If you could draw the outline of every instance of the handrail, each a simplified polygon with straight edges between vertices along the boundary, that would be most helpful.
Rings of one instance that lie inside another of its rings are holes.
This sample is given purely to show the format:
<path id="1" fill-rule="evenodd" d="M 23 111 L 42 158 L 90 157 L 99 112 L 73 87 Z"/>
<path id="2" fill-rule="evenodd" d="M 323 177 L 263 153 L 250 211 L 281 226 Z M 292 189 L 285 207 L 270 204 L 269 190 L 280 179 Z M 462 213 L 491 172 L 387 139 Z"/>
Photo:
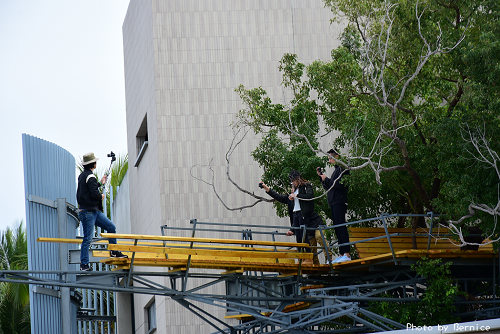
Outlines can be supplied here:
<path id="1" fill-rule="evenodd" d="M 132 234 L 106 233 L 101 233 L 101 237 L 108 238 L 127 239 L 136 240 L 134 239 L 143 240 L 170 241 L 182 241 L 202 243 L 216 243 L 231 244 L 250 245 L 273 246 L 277 245 L 278 246 L 293 247 L 295 246 L 306 247 L 309 245 L 306 243 L 284 242 L 278 242 L 259 240 L 224 239 L 205 238 L 197 237 L 189 237 L 167 236 Z"/>
<path id="2" fill-rule="evenodd" d="M 377 217 L 358 220 L 332 226 L 321 225 L 317 228 L 308 228 L 304 226 L 300 226 L 304 233 L 308 230 L 319 230 L 323 240 L 322 246 L 316 246 L 317 251 L 324 252 L 327 259 L 330 260 L 331 252 L 332 249 L 337 249 L 342 246 L 347 246 L 379 239 L 386 239 L 389 245 L 394 262 L 396 263 L 396 257 L 394 249 L 392 245 L 391 237 L 403 236 L 405 233 L 390 233 L 387 220 L 396 217 L 422 217 L 431 219 L 431 229 L 426 233 L 418 233 L 424 235 L 428 235 L 427 246 L 428 250 L 430 247 L 430 242 L 432 235 L 432 229 L 434 222 L 434 218 L 440 215 L 432 212 L 424 214 L 390 214 L 384 213 Z M 201 232 L 238 233 L 242 236 L 248 235 L 250 233 L 254 235 L 269 235 L 272 243 L 277 243 L 275 237 L 278 235 L 286 235 L 286 233 L 277 231 L 284 230 L 289 230 L 290 226 L 278 225 L 272 225 L 250 224 L 245 225 L 236 223 L 210 222 L 204 222 L 193 219 L 189 222 L 193 227 L 175 227 L 164 225 L 161 226 L 163 236 L 165 230 L 189 231 L 194 233 L 194 231 Z M 385 231 L 385 235 L 377 236 L 351 242 L 339 244 L 334 242 L 326 243 L 325 232 L 341 226 L 346 226 L 361 225 L 365 223 L 372 223 L 380 220 L 381 226 Z M 246 239 L 240 241 L 246 244 L 248 242 L 255 244 L 266 245 L 267 241 L 250 240 Z M 200 242 L 210 242 L 211 238 L 193 238 Z M 307 243 L 290 243 L 289 247 L 298 246 L 302 246 Z M 176 237 L 165 237 L 161 240 L 168 241 L 174 241 Z M 233 227 L 230 230 L 226 227 Z M 218 228 L 223 226 L 225 228 Z"/>

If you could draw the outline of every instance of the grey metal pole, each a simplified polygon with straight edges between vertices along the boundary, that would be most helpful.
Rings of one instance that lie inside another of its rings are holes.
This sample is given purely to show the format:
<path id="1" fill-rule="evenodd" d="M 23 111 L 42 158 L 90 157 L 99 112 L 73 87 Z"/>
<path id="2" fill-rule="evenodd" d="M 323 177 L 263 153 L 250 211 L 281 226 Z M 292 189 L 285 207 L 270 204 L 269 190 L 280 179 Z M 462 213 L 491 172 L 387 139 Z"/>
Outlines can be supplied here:
<path id="1" fill-rule="evenodd" d="M 322 225 L 319 226 L 319 231 L 321 236 L 324 248 L 326 262 L 332 267 L 332 260 L 333 260 L 330 254 L 330 249 L 323 232 L 324 229 Z"/>
<path id="2" fill-rule="evenodd" d="M 387 223 L 386 218 L 386 214 L 382 214 L 381 216 L 383 224 L 387 239 L 392 255 L 394 263 L 397 264 L 397 263 L 394 250 L 392 244 L 390 235 L 388 231 Z"/>
<path id="3" fill-rule="evenodd" d="M 182 290 L 183 292 L 186 291 L 187 287 L 188 276 L 190 268 L 191 262 L 191 253 L 188 257 L 185 275 L 182 282 L 183 282 Z M 197 219 L 193 219 L 189 222 L 193 225 L 191 237 L 194 238 L 196 230 Z M 190 248 L 193 248 L 194 242 L 191 242 L 190 244 Z"/>
<path id="4" fill-rule="evenodd" d="M 433 226 L 434 214 L 435 213 L 431 212 L 427 214 L 430 215 L 430 219 L 431 217 L 429 232 L 427 246 L 427 250 L 431 249 L 430 248 L 431 238 L 433 231 L 432 232 Z"/>
<path id="5" fill-rule="evenodd" d="M 60 303 L 61 311 L 62 333 L 72 333 L 71 328 L 71 319 L 74 319 L 71 316 L 70 291 L 70 287 L 61 287 L 60 290 L 61 295 L 61 299 Z M 67 207 L 65 198 L 59 198 L 56 200 L 58 219 L 58 229 L 59 237 L 64 238 L 67 236 Z M 61 271 L 68 271 L 68 245 L 63 243 L 59 244 L 59 263 Z"/>

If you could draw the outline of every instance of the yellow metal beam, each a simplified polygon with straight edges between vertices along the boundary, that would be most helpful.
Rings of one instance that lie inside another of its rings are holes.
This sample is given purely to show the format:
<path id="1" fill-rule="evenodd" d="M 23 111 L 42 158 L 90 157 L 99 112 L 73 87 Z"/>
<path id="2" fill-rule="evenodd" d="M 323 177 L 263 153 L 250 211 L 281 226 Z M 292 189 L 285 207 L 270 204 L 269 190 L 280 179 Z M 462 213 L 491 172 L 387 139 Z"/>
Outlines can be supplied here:
<path id="1" fill-rule="evenodd" d="M 147 235 L 123 234 L 101 233 L 101 236 L 107 238 L 127 239 L 136 240 L 145 240 L 168 241 L 190 242 L 207 243 L 229 244 L 252 245 L 270 246 L 285 247 L 303 247 L 308 248 L 311 246 L 307 243 L 285 242 L 278 242 L 258 240 L 225 239 L 203 238 L 185 237 L 169 236 Z"/>
<path id="2" fill-rule="evenodd" d="M 75 243 L 80 244 L 82 243 L 82 239 L 77 239 L 59 238 L 52 238 L 44 237 L 40 237 L 36 240 L 39 242 L 48 242 L 67 243 Z M 98 242 L 106 242 L 107 244 L 107 240 L 103 240 L 101 241 Z"/>
<path id="3" fill-rule="evenodd" d="M 193 244 L 193 248 L 216 248 L 238 250 L 247 250 L 251 249 L 257 251 L 270 251 L 270 248 L 262 248 L 264 247 L 254 248 L 255 247 L 250 248 L 245 246 L 230 246 L 226 245 L 198 244 Z M 52 238 L 46 237 L 39 237 L 36 241 L 43 242 L 66 243 L 70 243 L 81 244 L 83 239 Z M 174 247 L 178 247 L 183 244 L 177 243 L 150 242 L 140 241 L 136 244 L 145 246 Z M 133 240 L 127 239 L 125 240 L 117 240 L 117 244 L 128 245 L 132 245 L 134 244 Z M 108 244 L 108 239 L 104 240 L 99 240 L 92 243 L 104 244 Z M 280 252 L 291 252 L 287 249 L 280 249 L 278 248 L 273 251 Z M 190 246 L 186 244 L 186 248 Z"/>
<path id="4" fill-rule="evenodd" d="M 244 257 L 210 256 L 206 256 L 202 255 L 198 256 L 194 255 L 191 259 L 204 260 L 228 260 L 241 261 L 271 263 L 276 263 L 276 258 L 264 258 Z M 160 259 L 166 259 L 165 254 L 159 253 L 151 253 L 139 252 L 135 254 L 135 259 L 151 260 Z M 93 256 L 105 258 L 110 257 L 109 250 L 93 250 Z M 187 260 L 189 254 L 169 254 L 168 258 L 172 260 Z M 278 263 L 283 263 L 294 264 L 296 261 L 292 258 L 281 258 Z M 131 257 L 133 253 L 131 252 L 123 251 L 123 253 Z"/>
<path id="5" fill-rule="evenodd" d="M 235 270 L 274 272 L 289 275 L 297 275 L 299 265 L 295 263 L 291 264 L 283 263 L 267 263 L 263 262 L 210 260 L 199 260 L 191 258 L 190 268 L 215 269 L 220 269 L 228 271 Z M 134 266 L 163 267 L 173 268 L 175 270 L 186 270 L 187 266 L 187 260 L 157 259 L 156 260 L 142 259 L 136 257 L 134 260 Z M 109 258 L 101 260 L 102 263 L 116 266 L 120 269 L 129 269 L 131 259 Z M 314 265 L 302 265 L 301 268 L 302 273 L 318 273 L 327 272 L 331 269 L 326 265 Z"/>
<path id="6" fill-rule="evenodd" d="M 108 244 L 108 250 L 115 250 L 129 252 L 159 253 L 162 254 L 178 254 L 217 257 L 217 256 L 224 257 L 230 257 L 239 258 L 243 257 L 254 258 L 283 258 L 306 259 L 312 259 L 313 253 L 285 252 L 263 251 L 254 251 L 250 247 L 248 251 L 234 250 L 217 250 L 193 248 L 152 247 L 114 244 Z"/>
<path id="7" fill-rule="evenodd" d="M 114 237 L 118 238 L 118 244 L 109 244 L 106 238 L 95 243 L 107 244 L 107 249 L 101 249 L 93 250 L 93 256 L 104 258 L 101 262 L 115 266 L 115 270 L 126 270 L 130 269 L 132 255 L 135 254 L 134 265 L 138 266 L 163 267 L 181 271 L 186 270 L 190 257 L 189 268 L 217 269 L 224 270 L 224 274 L 233 273 L 240 273 L 246 271 L 257 271 L 274 272 L 284 275 L 298 275 L 300 266 L 300 273 L 316 273 L 329 271 L 330 266 L 314 266 L 303 260 L 312 260 L 313 254 L 309 252 L 296 252 L 296 246 L 309 246 L 305 244 L 251 240 L 173 237 L 134 235 L 128 235 L 120 240 L 123 235 L 119 234 L 105 234 L 101 236 L 105 238 Z M 38 240 L 44 242 L 80 243 L 82 239 L 48 238 L 44 237 Z M 110 258 L 109 250 L 118 250 L 127 254 L 130 258 Z M 137 245 L 132 244 L 138 241 Z"/>

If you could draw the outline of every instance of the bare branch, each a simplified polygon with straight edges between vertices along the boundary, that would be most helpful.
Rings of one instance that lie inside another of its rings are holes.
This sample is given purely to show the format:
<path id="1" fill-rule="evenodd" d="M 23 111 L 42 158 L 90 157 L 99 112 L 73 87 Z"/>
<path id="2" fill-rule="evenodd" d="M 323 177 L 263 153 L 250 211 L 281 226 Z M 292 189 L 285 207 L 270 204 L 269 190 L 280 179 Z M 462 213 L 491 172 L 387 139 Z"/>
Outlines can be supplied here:
<path id="1" fill-rule="evenodd" d="M 195 165 L 190 168 L 190 175 L 195 179 L 209 185 L 212 189 L 217 198 L 227 210 L 232 211 L 240 211 L 247 208 L 250 208 L 261 202 L 273 202 L 273 199 L 265 198 L 254 194 L 254 193 L 247 190 L 238 185 L 230 176 L 230 158 L 232 154 L 237 147 L 244 139 L 249 130 L 247 129 L 242 137 L 238 141 L 237 139 L 238 135 L 242 129 L 240 128 L 234 133 L 233 139 L 229 148 L 226 154 L 226 175 L 229 181 L 240 191 L 256 199 L 253 203 L 237 207 L 231 207 L 226 203 L 217 190 L 215 183 L 215 173 L 212 165 L 213 159 L 211 159 L 209 165 Z M 197 167 L 203 167 L 208 168 L 211 174 L 210 180 L 205 180 L 200 177 L 194 176 L 193 170 Z"/>
<path id="2" fill-rule="evenodd" d="M 246 129 L 242 137 L 238 140 L 236 140 L 242 128 L 239 128 L 234 135 L 230 146 L 227 152 L 225 157 L 226 161 L 226 175 L 229 181 L 240 191 L 258 200 L 258 202 L 263 201 L 271 202 L 273 201 L 254 194 L 254 193 L 247 190 L 238 185 L 231 177 L 230 172 L 230 167 L 231 165 L 230 158 L 235 149 L 236 149 L 245 138 L 249 130 L 250 129 Z M 256 204 L 255 202 L 252 206 Z"/>
<path id="3" fill-rule="evenodd" d="M 497 221 L 500 216 L 500 172 L 499 168 L 500 160 L 498 153 L 492 149 L 486 136 L 485 129 L 479 129 L 471 130 L 467 125 L 465 130 L 464 128 L 462 132 L 462 138 L 474 146 L 475 152 L 468 152 L 473 156 L 475 160 L 484 164 L 494 169 L 499 180 L 497 202 L 494 206 L 482 203 L 483 204 L 471 203 L 468 207 L 468 213 L 456 220 L 449 220 L 448 222 L 450 230 L 456 234 L 463 244 L 470 244 L 477 245 L 474 243 L 465 242 L 461 228 L 461 225 L 466 221 L 477 216 L 478 212 L 489 215 L 493 217 L 495 224 L 489 236 L 487 236 L 487 243 L 492 243 L 500 240 L 500 237 L 495 239 L 490 239 L 497 233 L 496 229 Z"/>

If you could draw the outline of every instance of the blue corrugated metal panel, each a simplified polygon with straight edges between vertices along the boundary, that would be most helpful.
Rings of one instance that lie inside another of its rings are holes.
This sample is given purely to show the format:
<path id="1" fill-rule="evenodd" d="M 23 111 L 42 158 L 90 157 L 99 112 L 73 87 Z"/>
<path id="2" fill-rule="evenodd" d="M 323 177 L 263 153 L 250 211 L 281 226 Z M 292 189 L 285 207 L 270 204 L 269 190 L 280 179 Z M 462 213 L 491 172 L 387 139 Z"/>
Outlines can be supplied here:
<path id="1" fill-rule="evenodd" d="M 26 219 L 28 246 L 28 252 L 29 270 L 62 270 L 59 258 L 59 244 L 47 243 L 39 243 L 35 240 L 39 237 L 61 237 L 74 238 L 76 234 L 75 224 L 69 216 L 66 232 L 61 235 L 59 231 L 57 210 L 47 206 L 29 201 L 30 196 L 36 196 L 54 201 L 59 198 L 65 198 L 67 202 L 75 205 L 76 182 L 75 171 L 75 159 L 69 152 L 54 144 L 38 138 L 23 134 L 24 177 L 26 201 Z M 30 288 L 30 300 L 32 333 L 40 334 L 51 333 L 57 334 L 61 333 L 61 318 L 60 299 L 35 293 Z M 69 265 L 68 270 L 77 270 L 77 265 Z"/>

